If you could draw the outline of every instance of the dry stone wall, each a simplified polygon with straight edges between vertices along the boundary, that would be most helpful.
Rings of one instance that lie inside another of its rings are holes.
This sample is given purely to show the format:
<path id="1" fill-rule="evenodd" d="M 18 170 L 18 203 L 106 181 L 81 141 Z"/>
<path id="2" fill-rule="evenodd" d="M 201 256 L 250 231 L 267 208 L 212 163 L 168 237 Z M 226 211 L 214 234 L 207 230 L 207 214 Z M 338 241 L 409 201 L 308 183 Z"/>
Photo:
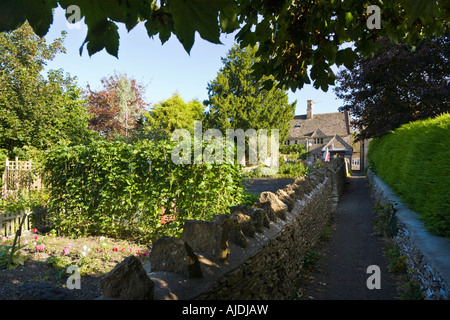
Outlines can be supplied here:
<path id="1" fill-rule="evenodd" d="M 382 180 L 369 169 L 367 175 L 372 195 L 376 202 L 380 204 L 384 204 L 391 203 L 396 210 L 396 215 L 398 219 L 398 233 L 393 240 L 399 247 L 402 255 L 406 257 L 408 262 L 408 271 L 411 277 L 421 286 L 423 298 L 427 300 L 448 300 L 450 296 L 450 241 L 443 237 L 436 236 L 427 231 L 418 214 L 408 208 Z"/>
<path id="2" fill-rule="evenodd" d="M 217 215 L 210 221 L 187 221 L 182 235 L 180 239 L 166 237 L 160 241 L 155 241 L 150 258 L 150 265 L 145 266 L 149 276 L 154 284 L 154 299 L 289 299 L 294 297 L 300 285 L 305 254 L 317 244 L 336 209 L 337 201 L 344 188 L 346 179 L 345 160 L 338 158 L 314 170 L 306 177 L 297 179 L 291 184 L 275 193 L 263 192 L 257 202 L 252 206 L 237 206 L 232 208 L 229 214 Z"/>

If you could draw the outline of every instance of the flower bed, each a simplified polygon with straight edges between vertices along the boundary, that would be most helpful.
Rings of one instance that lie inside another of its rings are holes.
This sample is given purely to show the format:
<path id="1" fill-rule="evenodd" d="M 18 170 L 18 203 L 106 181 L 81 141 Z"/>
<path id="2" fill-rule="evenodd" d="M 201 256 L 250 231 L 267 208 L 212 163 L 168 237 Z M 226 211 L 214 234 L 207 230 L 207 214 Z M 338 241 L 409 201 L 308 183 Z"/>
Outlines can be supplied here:
<path id="1" fill-rule="evenodd" d="M 150 251 L 148 247 L 127 241 L 103 237 L 93 237 L 73 238 L 56 235 L 52 233 L 46 234 L 41 234 L 34 230 L 21 236 L 16 246 L 19 250 L 15 253 L 11 269 L 7 271 L 3 262 L 9 259 L 10 247 L 14 241 L 13 237 L 0 236 L 0 252 L 6 253 L 0 261 L 4 266 L 0 272 L 0 279 L 2 286 L 0 293 L 0 299 L 16 299 L 22 284 L 33 282 L 44 282 L 66 288 L 66 282 L 71 273 L 67 273 L 67 268 L 72 265 L 78 266 L 81 277 L 81 289 L 74 292 L 79 298 L 92 299 L 101 294 L 100 281 L 102 275 L 110 271 L 118 263 L 130 255 L 136 255 L 144 263 L 148 262 Z M 3 286 L 5 274 L 7 278 Z"/>

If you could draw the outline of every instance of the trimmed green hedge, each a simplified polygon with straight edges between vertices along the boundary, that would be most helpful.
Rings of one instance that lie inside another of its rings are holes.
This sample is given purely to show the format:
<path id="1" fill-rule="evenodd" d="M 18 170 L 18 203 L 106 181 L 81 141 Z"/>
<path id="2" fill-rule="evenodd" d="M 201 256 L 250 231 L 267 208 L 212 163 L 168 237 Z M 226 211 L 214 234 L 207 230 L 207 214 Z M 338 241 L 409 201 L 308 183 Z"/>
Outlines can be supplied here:
<path id="1" fill-rule="evenodd" d="M 369 146 L 368 156 L 372 170 L 391 188 L 408 207 L 419 214 L 430 231 L 438 235 L 450 237 L 450 114 L 444 114 L 435 118 L 406 124 L 384 137 L 372 140 Z"/>

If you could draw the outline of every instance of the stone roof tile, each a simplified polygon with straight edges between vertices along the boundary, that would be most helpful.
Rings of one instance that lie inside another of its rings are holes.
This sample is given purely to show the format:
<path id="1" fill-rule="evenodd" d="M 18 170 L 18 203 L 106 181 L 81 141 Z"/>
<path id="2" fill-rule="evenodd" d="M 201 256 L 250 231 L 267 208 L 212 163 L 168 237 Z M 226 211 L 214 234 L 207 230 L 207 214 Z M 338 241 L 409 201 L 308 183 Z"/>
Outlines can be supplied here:
<path id="1" fill-rule="evenodd" d="M 313 137 L 313 135 L 318 129 L 325 136 L 332 136 L 336 135 L 345 136 L 351 134 L 350 123 L 348 115 L 346 112 L 337 112 L 333 113 L 315 114 L 314 115 L 313 119 L 307 119 L 305 115 L 296 115 L 291 123 L 289 134 L 289 139 L 303 139 L 306 137 Z"/>

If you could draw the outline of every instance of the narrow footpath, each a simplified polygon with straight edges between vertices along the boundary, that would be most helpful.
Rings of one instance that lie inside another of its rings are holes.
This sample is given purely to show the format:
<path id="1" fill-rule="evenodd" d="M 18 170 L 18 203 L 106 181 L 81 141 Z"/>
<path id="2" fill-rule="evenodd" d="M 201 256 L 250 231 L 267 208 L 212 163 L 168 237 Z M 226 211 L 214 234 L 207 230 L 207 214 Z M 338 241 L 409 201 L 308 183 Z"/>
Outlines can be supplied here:
<path id="1" fill-rule="evenodd" d="M 339 202 L 335 216 L 331 240 L 323 243 L 322 254 L 318 261 L 317 265 L 308 277 L 300 299 L 329 300 L 393 300 L 398 298 L 395 277 L 388 271 L 388 258 L 383 254 L 384 242 L 382 237 L 375 234 L 373 229 L 374 211 L 374 204 L 370 196 L 365 176 L 361 173 L 354 173 L 353 177 L 349 177 L 346 189 Z M 367 284 L 368 278 L 374 275 L 373 271 L 367 273 L 368 266 L 377 265 L 380 271 L 380 289 L 368 289 Z"/>

